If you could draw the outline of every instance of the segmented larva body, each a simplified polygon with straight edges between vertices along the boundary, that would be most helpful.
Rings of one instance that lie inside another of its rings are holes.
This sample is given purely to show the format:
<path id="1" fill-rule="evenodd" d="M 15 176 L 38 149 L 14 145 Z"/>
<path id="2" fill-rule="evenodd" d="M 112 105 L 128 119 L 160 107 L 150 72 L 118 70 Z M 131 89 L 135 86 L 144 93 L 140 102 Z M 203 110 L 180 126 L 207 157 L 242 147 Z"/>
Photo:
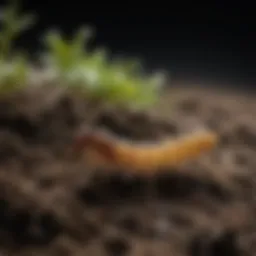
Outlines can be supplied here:
<path id="1" fill-rule="evenodd" d="M 80 138 L 77 142 L 76 149 L 82 151 L 85 156 L 87 153 L 87 159 L 89 158 L 90 162 L 94 162 L 96 166 L 110 166 L 122 169 L 126 169 L 135 170 L 139 172 L 151 173 L 163 168 L 170 167 L 174 167 L 196 158 L 213 148 L 217 143 L 218 137 L 215 133 L 209 132 L 197 132 L 197 133 L 158 143 L 152 144 L 140 144 L 130 143 L 96 134 L 88 134 Z"/>

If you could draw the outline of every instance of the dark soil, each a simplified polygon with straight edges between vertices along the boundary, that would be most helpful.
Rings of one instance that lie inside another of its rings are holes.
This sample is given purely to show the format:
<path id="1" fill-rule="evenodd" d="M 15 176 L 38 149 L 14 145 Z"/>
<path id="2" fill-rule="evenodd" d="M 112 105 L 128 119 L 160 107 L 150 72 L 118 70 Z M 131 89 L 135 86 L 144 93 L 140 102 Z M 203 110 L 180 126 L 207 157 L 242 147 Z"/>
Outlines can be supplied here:
<path id="1" fill-rule="evenodd" d="M 152 256 L 156 255 L 189 256 L 255 255 L 256 251 L 256 163 L 256 103 L 254 95 L 248 96 L 240 94 L 209 91 L 198 88 L 190 89 L 171 89 L 163 98 L 158 107 L 148 113 L 116 109 L 84 101 L 75 96 L 60 94 L 53 98 L 53 93 L 40 90 L 0 100 L 0 255 L 47 255 L 51 256 L 84 255 Z M 101 170 L 87 170 L 81 161 L 75 161 L 68 155 L 69 147 L 73 137 L 87 127 L 106 129 L 120 136 L 137 141 L 159 140 L 168 135 L 175 136 L 191 132 L 199 128 L 208 127 L 219 132 L 221 137 L 220 145 L 213 151 L 197 160 L 173 170 L 168 170 L 151 178 L 144 178 L 138 175 L 128 176 L 124 174 Z"/>

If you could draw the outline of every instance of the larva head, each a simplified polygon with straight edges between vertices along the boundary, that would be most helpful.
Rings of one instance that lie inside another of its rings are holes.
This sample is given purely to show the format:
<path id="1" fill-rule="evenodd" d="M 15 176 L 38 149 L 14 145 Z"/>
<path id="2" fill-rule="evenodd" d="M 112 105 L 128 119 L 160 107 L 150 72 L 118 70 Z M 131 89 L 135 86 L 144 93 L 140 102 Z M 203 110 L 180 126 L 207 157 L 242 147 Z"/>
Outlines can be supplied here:
<path id="1" fill-rule="evenodd" d="M 79 135 L 75 137 L 73 143 L 73 147 L 72 147 L 74 151 L 78 153 L 86 150 L 87 149 L 91 149 L 93 147 L 97 147 L 100 142 L 100 139 L 95 135 L 92 133 L 90 134 L 86 133 L 88 134 Z"/>
<path id="2" fill-rule="evenodd" d="M 83 155 L 91 152 L 95 152 L 96 153 L 102 157 L 108 158 L 112 158 L 114 153 L 113 141 L 102 133 L 88 132 L 87 133 L 77 136 L 74 140 L 74 141 L 72 149 L 76 156 L 77 155 Z"/>

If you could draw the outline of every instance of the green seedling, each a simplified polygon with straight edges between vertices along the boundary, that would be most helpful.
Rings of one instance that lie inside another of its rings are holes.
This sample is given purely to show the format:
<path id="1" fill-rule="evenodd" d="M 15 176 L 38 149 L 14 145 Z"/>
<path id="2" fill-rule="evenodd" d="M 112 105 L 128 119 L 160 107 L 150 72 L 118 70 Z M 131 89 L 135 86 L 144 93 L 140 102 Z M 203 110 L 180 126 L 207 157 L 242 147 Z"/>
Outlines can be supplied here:
<path id="1" fill-rule="evenodd" d="M 162 74 L 156 74 L 151 77 L 143 74 L 142 66 L 140 62 L 136 60 L 126 60 L 122 59 L 116 60 L 111 60 L 106 49 L 96 49 L 92 52 L 88 48 L 89 41 L 92 37 L 92 30 L 86 27 L 78 30 L 72 38 L 68 39 L 63 37 L 59 31 L 49 31 L 44 38 L 44 42 L 46 47 L 43 57 L 45 66 L 44 67 L 54 75 L 56 83 L 66 89 L 76 91 L 97 100 L 109 102 L 115 104 L 120 104 L 136 106 L 147 106 L 154 103 L 158 99 L 163 81 Z M 27 58 L 20 54 L 13 54 L 12 49 L 14 40 L 25 30 L 29 29 L 35 22 L 34 16 L 28 15 L 20 15 L 18 11 L 18 6 L 17 1 L 12 1 L 10 6 L 5 9 L 1 14 L 2 27 L 0 35 L 0 94 L 12 93 L 28 85 L 28 78 L 32 71 Z"/>
<path id="2" fill-rule="evenodd" d="M 87 94 L 94 98 L 100 99 L 120 104 L 130 104 L 143 105 L 152 104 L 157 98 L 161 88 L 160 86 L 163 81 L 154 76 L 149 78 L 142 75 L 142 69 L 141 64 L 137 61 L 126 60 L 110 61 L 106 50 L 102 49 L 97 49 L 90 52 L 87 48 L 88 42 L 92 34 L 89 28 L 78 30 L 72 40 L 64 39 L 59 32 L 55 31 L 47 34 L 45 41 L 47 50 L 43 58 L 47 60 L 47 65 L 51 67 L 57 74 L 62 84 L 69 88 L 76 89 Z"/>
<path id="3" fill-rule="evenodd" d="M 0 19 L 1 23 L 0 40 L 0 94 L 4 95 L 15 92 L 22 88 L 26 85 L 26 81 L 29 70 L 29 65 L 27 60 L 24 55 L 18 53 L 14 54 L 12 51 L 14 40 L 24 31 L 28 29 L 33 25 L 34 21 L 34 16 L 25 14 L 27 15 L 20 16 L 18 10 L 18 1 L 12 1 L 11 5 L 2 10 Z"/>

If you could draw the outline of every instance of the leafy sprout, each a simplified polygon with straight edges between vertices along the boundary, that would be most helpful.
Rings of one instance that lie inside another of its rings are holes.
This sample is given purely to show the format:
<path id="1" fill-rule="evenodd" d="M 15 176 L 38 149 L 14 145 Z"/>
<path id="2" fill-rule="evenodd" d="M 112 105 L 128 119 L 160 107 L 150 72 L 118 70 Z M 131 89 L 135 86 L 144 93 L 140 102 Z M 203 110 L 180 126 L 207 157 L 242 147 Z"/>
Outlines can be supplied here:
<path id="1" fill-rule="evenodd" d="M 92 36 L 92 30 L 84 26 L 76 32 L 71 39 L 64 38 L 59 31 L 52 31 L 48 32 L 44 39 L 46 50 L 43 56 L 45 61 L 45 68 L 55 74 L 55 78 L 58 83 L 68 89 L 78 91 L 94 98 L 113 103 L 135 105 L 139 106 L 151 104 L 158 98 L 163 80 L 162 74 L 157 74 L 151 77 L 143 75 L 141 63 L 137 60 L 110 60 L 109 55 L 106 49 L 96 49 L 90 52 L 88 48 L 88 43 Z M 22 87 L 27 85 L 28 77 L 32 71 L 27 59 L 22 54 L 14 54 L 11 52 L 14 40 L 25 30 L 29 29 L 34 23 L 34 17 L 28 14 L 20 15 L 18 11 L 18 4 L 17 0 L 13 0 L 11 5 L 4 10 L 1 14 L 2 29 L 0 35 L 0 93 L 11 93 Z"/>
<path id="2" fill-rule="evenodd" d="M 0 55 L 2 60 L 6 58 L 10 53 L 10 49 L 11 51 L 13 41 L 23 32 L 28 29 L 33 25 L 35 21 L 35 17 L 29 14 L 24 14 L 22 17 L 19 13 L 19 9 L 18 2 L 14 0 L 13 0 L 11 5 L 2 10 L 0 19 L 2 24 L 2 28 L 0 36 Z"/>
<path id="3" fill-rule="evenodd" d="M 50 65 L 63 75 L 68 71 L 78 66 L 83 60 L 85 56 L 84 46 L 84 42 L 88 39 L 90 31 L 86 29 L 80 29 L 76 34 L 72 40 L 65 40 L 58 31 L 52 31 L 48 32 L 44 39 L 45 43 L 47 47 L 46 57 L 49 65 Z"/>
<path id="4" fill-rule="evenodd" d="M 8 93 L 16 92 L 21 87 L 25 86 L 26 82 L 26 78 L 28 74 L 28 63 L 24 55 L 15 53 L 15 55 L 11 52 L 13 45 L 14 40 L 24 31 L 28 29 L 33 25 L 34 21 L 34 17 L 31 15 L 25 15 L 21 16 L 19 13 L 18 2 L 16 1 L 12 1 L 12 4 L 1 11 L 0 22 L 1 20 L 0 45 L 0 89 L 1 95 Z"/>
<path id="5" fill-rule="evenodd" d="M 56 71 L 58 77 L 67 88 L 79 89 L 93 97 L 98 98 L 116 103 L 134 104 L 141 105 L 153 103 L 157 99 L 160 86 L 163 81 L 159 79 L 159 75 L 151 77 L 144 77 L 142 74 L 142 65 L 136 60 L 126 60 L 110 61 L 107 51 L 104 49 L 98 49 L 91 51 L 87 50 L 88 42 L 92 35 L 91 29 L 85 28 L 81 28 L 74 36 L 72 40 L 64 39 L 59 32 L 55 31 L 47 34 L 45 42 L 47 49 L 45 56 L 47 61 L 47 65 Z"/>

